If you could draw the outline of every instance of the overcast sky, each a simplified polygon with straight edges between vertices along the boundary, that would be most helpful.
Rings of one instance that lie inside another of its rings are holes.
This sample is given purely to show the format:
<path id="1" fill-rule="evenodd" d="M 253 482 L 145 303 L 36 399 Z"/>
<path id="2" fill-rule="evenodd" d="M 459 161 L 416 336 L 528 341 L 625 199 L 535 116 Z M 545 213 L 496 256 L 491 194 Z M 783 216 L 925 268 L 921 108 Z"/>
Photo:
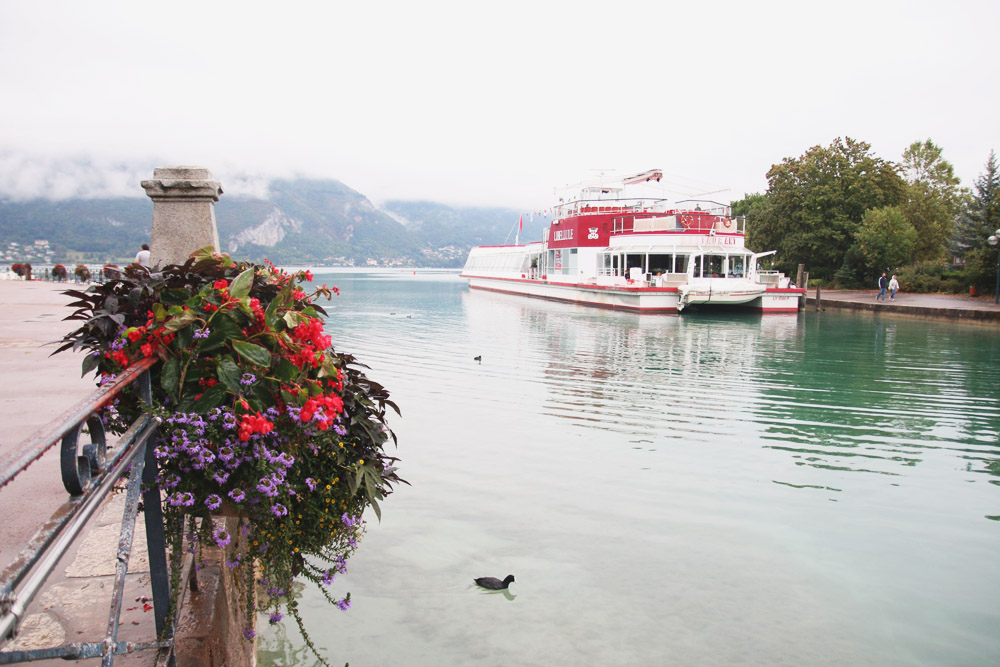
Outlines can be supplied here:
<path id="1" fill-rule="evenodd" d="M 245 2 L 142 2 L 3 0 L 0 11 L 0 195 L 19 197 L 124 194 L 144 195 L 138 183 L 157 165 L 198 165 L 210 168 L 228 194 L 244 191 L 274 176 L 333 177 L 377 201 L 400 198 L 531 209 L 549 206 L 554 187 L 583 179 L 602 170 L 639 171 L 661 167 L 677 194 L 711 193 L 723 201 L 766 190 L 770 165 L 846 135 L 870 143 L 876 156 L 895 161 L 912 141 L 933 139 L 967 187 L 982 171 L 991 149 L 1000 149 L 1000 3 L 995 0 L 790 2 L 704 1 L 457 1 Z"/>

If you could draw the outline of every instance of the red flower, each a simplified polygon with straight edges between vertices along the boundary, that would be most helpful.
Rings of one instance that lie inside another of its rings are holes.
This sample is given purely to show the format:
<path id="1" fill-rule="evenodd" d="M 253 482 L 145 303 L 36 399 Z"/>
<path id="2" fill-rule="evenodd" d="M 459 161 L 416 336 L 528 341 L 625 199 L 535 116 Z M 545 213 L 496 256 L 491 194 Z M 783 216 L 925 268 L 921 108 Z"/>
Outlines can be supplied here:
<path id="1" fill-rule="evenodd" d="M 223 279 L 219 279 L 213 284 L 213 288 L 219 290 L 224 290 L 228 288 L 229 284 L 227 280 Z"/>
<path id="2" fill-rule="evenodd" d="M 245 414 L 242 418 L 238 436 L 241 441 L 247 441 L 255 433 L 265 434 L 271 431 L 274 427 L 273 423 L 269 421 L 258 411 L 255 415 Z"/>
<path id="3" fill-rule="evenodd" d="M 136 342 L 145 336 L 146 332 L 146 327 L 140 327 L 129 330 L 127 336 L 131 342 Z"/>
<path id="4" fill-rule="evenodd" d="M 322 410 L 322 419 L 316 422 L 316 426 L 321 430 L 328 430 L 333 424 L 336 418 L 343 410 L 343 401 L 339 395 L 331 394 L 322 395 L 308 399 L 300 412 L 300 419 L 304 422 L 310 422 L 319 411 Z"/>
<path id="5" fill-rule="evenodd" d="M 123 368 L 127 368 L 129 365 L 129 360 L 126 354 L 121 350 L 116 350 L 112 352 L 112 359 Z"/>

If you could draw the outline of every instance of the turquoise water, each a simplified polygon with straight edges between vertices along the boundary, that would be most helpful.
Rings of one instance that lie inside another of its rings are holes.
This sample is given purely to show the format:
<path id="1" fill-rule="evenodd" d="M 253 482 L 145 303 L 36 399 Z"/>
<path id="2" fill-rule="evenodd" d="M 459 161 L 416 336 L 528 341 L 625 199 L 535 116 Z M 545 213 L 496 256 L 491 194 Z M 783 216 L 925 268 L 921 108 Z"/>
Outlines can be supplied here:
<path id="1" fill-rule="evenodd" d="M 353 608 L 341 613 L 307 589 L 302 605 L 308 630 L 332 664 L 371 665 L 845 665 L 977 665 L 995 663 L 1000 653 L 1000 334 L 995 328 L 823 312 L 794 315 L 702 314 L 642 316 L 469 290 L 455 274 L 388 272 L 315 277 L 342 289 L 329 308 L 334 345 L 369 364 L 371 377 L 388 386 L 404 415 L 395 420 L 402 474 L 410 483 L 384 502 L 382 523 L 369 516 L 368 532 L 334 593 L 352 593 Z M 312 664 L 293 625 L 269 627 L 264 622 L 261 665 Z M 506 594 L 475 589 L 474 576 L 517 576 Z"/>

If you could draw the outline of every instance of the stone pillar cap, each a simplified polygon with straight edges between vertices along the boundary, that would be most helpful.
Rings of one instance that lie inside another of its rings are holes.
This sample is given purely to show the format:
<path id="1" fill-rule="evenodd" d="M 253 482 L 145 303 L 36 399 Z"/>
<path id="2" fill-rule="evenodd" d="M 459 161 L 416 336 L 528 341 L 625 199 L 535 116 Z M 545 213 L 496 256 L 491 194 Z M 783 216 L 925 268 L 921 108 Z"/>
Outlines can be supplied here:
<path id="1" fill-rule="evenodd" d="M 170 167 L 163 166 L 154 168 L 153 179 L 167 179 L 172 180 L 177 179 L 200 180 L 212 180 L 212 175 L 209 169 L 205 167 L 193 166 L 176 166 Z"/>
<path id="2" fill-rule="evenodd" d="M 207 197 L 217 201 L 222 193 L 221 183 L 213 179 L 210 170 L 204 167 L 190 166 L 177 166 L 173 167 L 155 167 L 154 172 L 154 178 L 150 180 L 143 180 L 141 184 L 149 197 Z"/>

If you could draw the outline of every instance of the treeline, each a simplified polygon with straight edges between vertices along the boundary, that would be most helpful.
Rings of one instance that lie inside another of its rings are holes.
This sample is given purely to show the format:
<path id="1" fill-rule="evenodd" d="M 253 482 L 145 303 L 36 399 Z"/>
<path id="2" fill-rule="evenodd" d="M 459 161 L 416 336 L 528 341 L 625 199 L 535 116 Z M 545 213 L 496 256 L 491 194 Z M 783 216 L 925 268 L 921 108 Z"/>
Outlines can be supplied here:
<path id="1" fill-rule="evenodd" d="M 882 272 L 896 273 L 907 291 L 966 291 L 970 285 L 992 287 L 997 268 L 997 250 L 986 241 L 1000 226 L 1000 176 L 995 155 L 991 151 L 983 173 L 978 177 L 972 190 L 962 188 L 951 164 L 942 157 L 942 149 L 929 140 L 911 144 L 896 163 L 873 155 L 869 143 L 840 137 L 827 147 L 815 146 L 798 158 L 786 158 L 767 172 L 768 190 L 733 203 L 734 214 L 747 216 L 747 245 L 756 250 L 777 250 L 776 267 L 792 275 L 799 262 L 805 264 L 812 280 L 846 288 L 871 287 Z"/>

